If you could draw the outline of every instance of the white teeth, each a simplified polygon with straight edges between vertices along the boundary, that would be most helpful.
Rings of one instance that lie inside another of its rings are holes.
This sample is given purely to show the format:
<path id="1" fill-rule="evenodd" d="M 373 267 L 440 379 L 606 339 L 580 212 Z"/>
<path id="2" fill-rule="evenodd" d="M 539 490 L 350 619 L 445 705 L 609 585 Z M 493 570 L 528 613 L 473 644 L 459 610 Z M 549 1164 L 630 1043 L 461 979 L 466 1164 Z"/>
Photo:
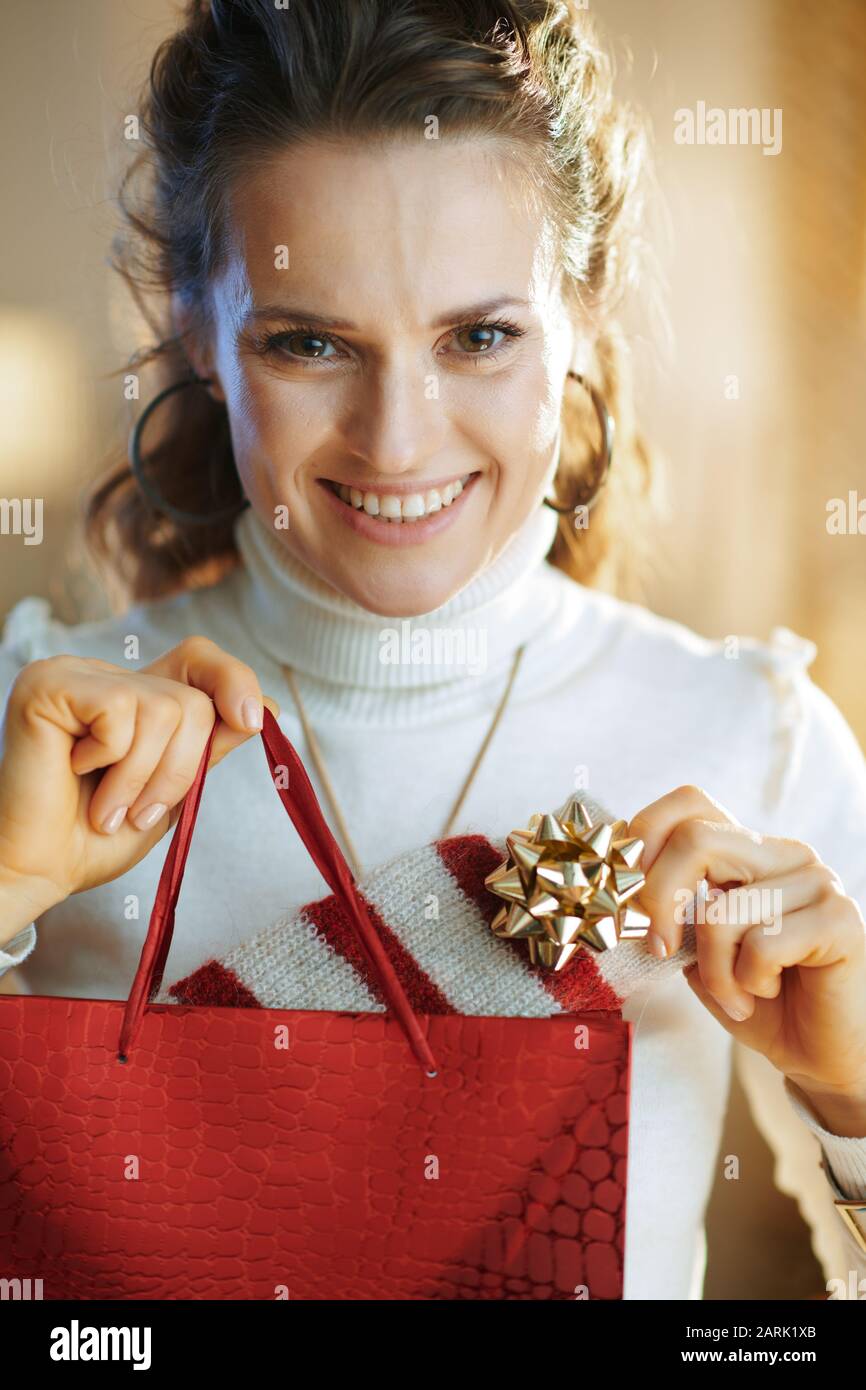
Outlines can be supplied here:
<path id="1" fill-rule="evenodd" d="M 333 485 L 340 498 L 355 509 L 363 509 L 368 515 L 392 522 L 415 521 L 432 514 L 451 504 L 462 492 L 472 474 L 449 483 L 440 489 L 430 489 L 425 494 L 418 493 L 403 495 L 364 492 L 354 487 L 339 483 Z"/>

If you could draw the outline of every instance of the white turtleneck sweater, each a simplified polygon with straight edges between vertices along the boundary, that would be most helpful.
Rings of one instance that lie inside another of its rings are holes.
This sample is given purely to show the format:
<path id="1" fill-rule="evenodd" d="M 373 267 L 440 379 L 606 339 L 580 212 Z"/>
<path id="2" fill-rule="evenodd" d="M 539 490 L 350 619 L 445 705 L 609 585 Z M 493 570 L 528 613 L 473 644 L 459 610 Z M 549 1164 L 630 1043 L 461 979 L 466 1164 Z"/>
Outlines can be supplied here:
<path id="1" fill-rule="evenodd" d="M 236 524 L 242 564 L 216 586 L 133 608 L 120 617 L 72 627 L 53 621 L 44 599 L 24 599 L 10 612 L 0 650 L 0 697 L 26 661 L 67 652 L 124 665 L 126 635 L 138 635 L 142 667 L 190 634 L 203 634 L 250 665 L 281 708 L 280 726 L 304 757 L 304 740 L 280 662 L 293 668 L 365 871 L 437 838 L 491 718 L 519 643 L 529 643 L 509 704 L 453 832 L 503 836 L 536 811 L 556 807 L 576 786 L 624 819 L 680 783 L 700 784 L 750 828 L 809 841 L 866 911 L 866 765 L 848 724 L 806 673 L 816 648 L 782 628 L 770 640 L 711 641 L 635 606 L 577 585 L 546 562 L 557 519 L 544 508 L 530 518 L 499 558 L 445 605 L 402 630 L 401 621 L 373 615 L 330 589 L 285 550 L 250 508 Z M 705 1256 L 703 1218 L 714 1175 L 733 1059 L 742 1077 L 758 1125 L 775 1153 L 777 1186 L 797 1198 L 827 1279 L 866 1278 L 866 1260 L 833 1207 L 833 1195 L 866 1199 L 866 1139 L 830 1135 L 765 1059 L 735 1044 L 680 979 L 627 1002 L 623 1015 L 635 1021 L 624 1292 L 627 1299 L 700 1298 Z M 327 890 L 269 788 L 261 740 L 253 738 L 210 773 L 185 876 L 169 966 L 177 980 Z M 23 961 L 18 977 L 32 994 L 125 999 L 134 975 L 167 841 L 124 877 L 56 906 L 0 953 L 0 968 Z M 387 662 L 389 628 L 410 652 L 405 632 L 423 633 L 430 660 Z M 836 1183 L 835 1193 L 819 1163 L 822 1147 Z"/>

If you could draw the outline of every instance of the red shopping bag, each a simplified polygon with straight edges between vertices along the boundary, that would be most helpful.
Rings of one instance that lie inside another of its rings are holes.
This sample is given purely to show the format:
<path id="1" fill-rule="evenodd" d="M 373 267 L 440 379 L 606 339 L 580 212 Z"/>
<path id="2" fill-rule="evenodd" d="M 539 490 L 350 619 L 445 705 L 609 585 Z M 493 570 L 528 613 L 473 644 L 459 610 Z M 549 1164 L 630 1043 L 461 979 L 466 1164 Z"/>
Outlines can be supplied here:
<path id="1" fill-rule="evenodd" d="M 213 733 L 173 833 L 135 980 L 127 1002 L 0 995 L 0 1275 L 14 1298 L 40 1280 L 44 1299 L 619 1299 L 622 1295 L 632 1025 L 611 1011 L 528 1018 L 414 1014 L 347 864 L 329 831 L 300 759 L 267 709 L 262 737 L 275 786 L 313 859 L 345 907 L 390 1006 L 387 1014 L 154 1004 L 170 947 L 178 895 L 207 769 Z"/>

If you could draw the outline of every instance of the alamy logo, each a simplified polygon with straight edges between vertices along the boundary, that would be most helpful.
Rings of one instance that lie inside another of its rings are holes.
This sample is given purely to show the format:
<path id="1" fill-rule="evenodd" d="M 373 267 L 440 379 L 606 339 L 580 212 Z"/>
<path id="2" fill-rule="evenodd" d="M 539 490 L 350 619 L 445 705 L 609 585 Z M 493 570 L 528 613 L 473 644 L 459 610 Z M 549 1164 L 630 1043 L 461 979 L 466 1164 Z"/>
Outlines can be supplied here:
<path id="1" fill-rule="evenodd" d="M 707 108 L 705 101 L 697 101 L 695 109 L 681 108 L 674 112 L 674 142 L 683 145 L 762 145 L 764 156 L 777 156 L 782 150 L 782 108 L 733 108 L 726 110 L 719 108 Z"/>
<path id="2" fill-rule="evenodd" d="M 0 1278 L 0 1301 L 10 1300 L 27 1301 L 43 1299 L 43 1279 Z"/>
<path id="3" fill-rule="evenodd" d="M 78 1320 L 72 1320 L 69 1327 L 58 1326 L 52 1329 L 51 1335 L 50 1358 L 56 1361 L 132 1361 L 134 1370 L 145 1370 L 151 1367 L 151 1327 L 106 1327 L 80 1326 Z"/>
<path id="4" fill-rule="evenodd" d="M 43 498 L 0 498 L 0 535 L 7 536 L 12 535 L 23 536 L 25 545 L 40 545 L 43 538 Z"/>
<path id="5" fill-rule="evenodd" d="M 384 665 L 434 665 L 457 666 L 465 668 L 473 675 L 481 674 L 487 669 L 487 628 L 428 628 L 403 619 L 399 628 L 383 628 L 379 634 L 379 662 Z"/>

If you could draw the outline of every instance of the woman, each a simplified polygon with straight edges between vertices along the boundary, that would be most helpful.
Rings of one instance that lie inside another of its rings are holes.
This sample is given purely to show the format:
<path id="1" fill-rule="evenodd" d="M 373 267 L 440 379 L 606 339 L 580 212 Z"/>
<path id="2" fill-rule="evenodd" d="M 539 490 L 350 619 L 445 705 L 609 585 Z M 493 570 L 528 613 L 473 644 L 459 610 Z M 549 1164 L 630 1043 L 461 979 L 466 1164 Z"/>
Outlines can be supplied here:
<path id="1" fill-rule="evenodd" d="M 7 703 L 0 795 L 3 962 L 32 993 L 117 998 L 127 995 L 163 854 L 150 852 L 173 822 L 218 714 L 214 761 L 227 760 L 202 808 L 171 962 L 175 981 L 321 891 L 321 879 L 261 784 L 262 702 L 310 759 L 361 874 L 456 828 L 500 836 L 585 786 L 643 839 L 650 951 L 668 961 L 683 943 L 683 892 L 714 884 L 719 914 L 696 923 L 697 967 L 636 1002 L 625 1297 L 700 1297 L 704 1222 L 735 1046 L 758 1122 L 777 1153 L 779 1184 L 799 1197 L 828 1280 L 866 1274 L 866 1257 L 833 1200 L 866 1198 L 865 765 L 848 725 L 805 673 L 813 647 L 780 630 L 771 642 L 714 643 L 593 587 L 635 546 L 648 459 L 631 426 L 615 348 L 617 294 L 632 272 L 645 150 L 637 122 L 612 96 L 608 66 L 578 4 L 473 0 L 297 0 L 285 9 L 264 0 L 192 0 L 183 26 L 156 55 L 144 115 L 154 184 L 129 221 L 144 260 L 124 259 L 126 274 L 171 296 L 157 357 L 173 390 L 141 421 L 131 460 L 91 500 L 90 529 L 130 581 L 137 604 L 117 619 L 64 628 L 34 599 L 12 611 L 2 654 Z M 284 964 L 279 1003 L 307 1007 L 354 1005 L 356 986 L 323 958 L 315 982 Z M 461 942 L 410 932 L 418 967 L 465 1013 Z M 774 906 L 738 914 L 734 886 L 746 883 Z M 617 423 L 616 463 L 610 467 L 609 416 Z"/>

